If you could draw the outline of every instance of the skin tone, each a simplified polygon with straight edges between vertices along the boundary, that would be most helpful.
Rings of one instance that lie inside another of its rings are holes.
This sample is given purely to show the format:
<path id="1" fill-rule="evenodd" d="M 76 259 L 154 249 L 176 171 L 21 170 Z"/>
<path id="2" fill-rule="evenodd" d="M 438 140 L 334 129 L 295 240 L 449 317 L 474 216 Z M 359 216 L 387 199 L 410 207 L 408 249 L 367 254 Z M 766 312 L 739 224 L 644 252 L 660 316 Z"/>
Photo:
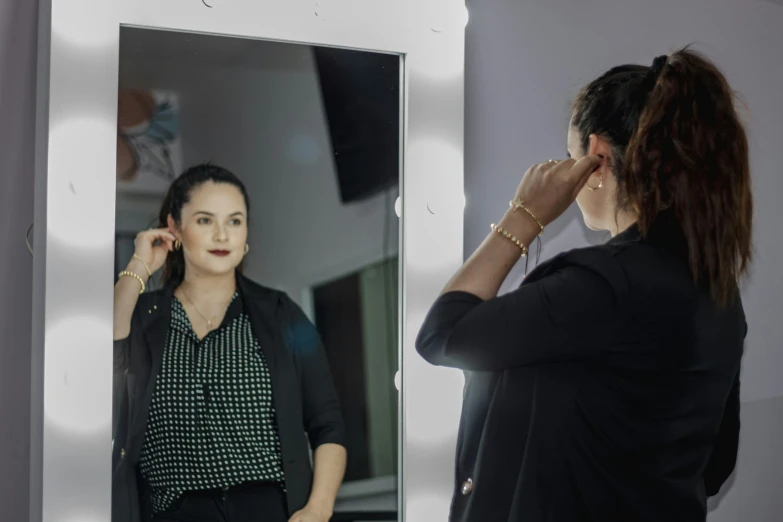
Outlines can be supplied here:
<path id="1" fill-rule="evenodd" d="M 596 135 L 589 136 L 588 151 L 582 151 L 580 134 L 574 127 L 569 126 L 567 145 L 569 157 L 579 160 L 587 155 L 598 155 L 610 161 L 602 163 L 599 169 L 591 174 L 587 182 L 587 186 L 595 188 L 601 186 L 601 188 L 593 191 L 585 188 L 579 192 L 576 201 L 583 215 L 586 226 L 592 230 L 601 231 L 609 231 L 613 237 L 635 223 L 637 218 L 633 212 L 617 210 L 617 193 L 618 187 L 616 178 L 609 165 L 613 164 L 613 150 L 611 144 L 605 139 Z"/>
<path id="2" fill-rule="evenodd" d="M 146 282 L 149 278 L 147 268 L 153 273 L 162 267 L 176 240 L 181 241 L 185 264 L 184 280 L 174 293 L 182 304 L 198 337 L 202 339 L 212 330 L 220 326 L 231 298 L 236 290 L 235 270 L 244 257 L 247 240 L 247 209 L 241 192 L 232 185 L 206 182 L 191 191 L 189 202 L 182 207 L 180 224 L 176 223 L 172 216 L 168 216 L 168 228 L 143 231 L 135 238 L 135 255 L 126 269 L 140 276 Z M 289 522 L 328 522 L 332 515 L 336 496 L 344 475 L 347 457 L 345 447 L 327 442 L 314 451 L 314 482 L 307 505 L 290 517 Z M 124 339 L 129 335 L 131 317 L 139 297 L 139 283 L 135 278 L 121 277 L 115 286 L 114 303 L 114 340 Z M 215 251 L 227 252 L 227 255 L 215 255 Z"/>
<path id="3" fill-rule="evenodd" d="M 596 135 L 589 136 L 588 151 L 581 150 L 578 132 L 571 127 L 568 134 L 569 159 L 533 165 L 525 174 L 513 197 L 522 201 L 545 227 L 566 211 L 577 200 L 588 227 L 594 230 L 607 230 L 614 236 L 631 226 L 637 219 L 628 212 L 617 212 L 616 198 L 617 184 L 611 168 L 613 153 L 608 141 Z M 451 279 L 444 289 L 443 293 L 455 291 L 467 292 L 486 300 L 496 297 L 500 287 L 512 269 L 520 259 L 521 250 L 516 244 L 491 230 L 485 240 Z M 530 245 L 541 231 L 538 223 L 522 210 L 509 209 L 498 224 L 526 245 Z M 587 187 L 588 182 L 590 187 L 602 187 L 591 192 Z"/>

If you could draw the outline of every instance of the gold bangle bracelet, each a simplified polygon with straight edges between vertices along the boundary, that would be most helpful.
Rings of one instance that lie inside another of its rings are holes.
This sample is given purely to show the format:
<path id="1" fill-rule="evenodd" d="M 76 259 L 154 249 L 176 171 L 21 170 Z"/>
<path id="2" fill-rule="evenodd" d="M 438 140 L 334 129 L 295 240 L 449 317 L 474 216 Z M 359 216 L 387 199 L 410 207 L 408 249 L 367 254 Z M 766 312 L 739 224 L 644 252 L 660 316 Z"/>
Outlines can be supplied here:
<path id="1" fill-rule="evenodd" d="M 531 210 L 527 208 L 521 200 L 517 199 L 510 201 L 509 205 L 514 212 L 520 208 L 530 215 L 534 219 L 538 225 L 540 229 L 540 233 L 538 235 L 542 235 L 544 231 L 544 227 L 539 219 L 535 216 Z"/>
<path id="2" fill-rule="evenodd" d="M 149 267 L 145 261 L 139 256 L 135 253 L 132 256 L 132 258 L 136 259 L 142 263 L 146 270 L 148 274 L 148 277 L 152 278 L 152 273 Z"/>
<path id="3" fill-rule="evenodd" d="M 127 270 L 124 270 L 118 273 L 119 278 L 126 277 L 130 277 L 134 278 L 139 281 L 141 285 L 141 289 L 139 294 L 143 294 L 146 288 L 145 282 L 142 277 L 135 273 Z"/>
<path id="4" fill-rule="evenodd" d="M 494 223 L 490 225 L 491 230 L 495 232 L 506 238 L 520 248 L 522 251 L 521 257 L 527 257 L 528 250 L 526 246 L 512 234 L 501 227 L 494 224 Z"/>

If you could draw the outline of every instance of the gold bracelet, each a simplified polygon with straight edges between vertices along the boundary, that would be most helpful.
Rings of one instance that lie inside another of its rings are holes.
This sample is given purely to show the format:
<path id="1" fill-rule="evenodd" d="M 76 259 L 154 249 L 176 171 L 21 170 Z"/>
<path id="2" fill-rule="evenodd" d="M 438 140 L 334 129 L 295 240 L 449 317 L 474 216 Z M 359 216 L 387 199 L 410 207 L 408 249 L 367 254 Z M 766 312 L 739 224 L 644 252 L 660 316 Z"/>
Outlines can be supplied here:
<path id="1" fill-rule="evenodd" d="M 526 257 L 528 252 L 527 247 L 523 243 L 510 233 L 501 227 L 496 225 L 493 223 L 490 227 L 493 231 L 499 234 L 508 239 L 520 248 L 522 251 L 521 257 Z"/>
<path id="2" fill-rule="evenodd" d="M 148 274 L 148 277 L 152 278 L 152 273 L 149 267 L 145 261 L 139 256 L 135 253 L 132 256 L 132 258 L 139 260 L 144 266 Z"/>
<path id="3" fill-rule="evenodd" d="M 142 294 L 144 293 L 146 286 L 141 276 L 131 271 L 124 270 L 118 273 L 118 277 L 132 277 L 138 280 L 141 285 L 141 289 L 139 293 Z"/>
<path id="4" fill-rule="evenodd" d="M 538 235 L 542 235 L 544 231 L 544 227 L 538 218 L 534 215 L 532 211 L 526 207 L 522 201 L 518 199 L 510 201 L 509 205 L 514 212 L 519 208 L 523 209 L 526 212 L 534 219 L 540 228 L 540 232 Z"/>

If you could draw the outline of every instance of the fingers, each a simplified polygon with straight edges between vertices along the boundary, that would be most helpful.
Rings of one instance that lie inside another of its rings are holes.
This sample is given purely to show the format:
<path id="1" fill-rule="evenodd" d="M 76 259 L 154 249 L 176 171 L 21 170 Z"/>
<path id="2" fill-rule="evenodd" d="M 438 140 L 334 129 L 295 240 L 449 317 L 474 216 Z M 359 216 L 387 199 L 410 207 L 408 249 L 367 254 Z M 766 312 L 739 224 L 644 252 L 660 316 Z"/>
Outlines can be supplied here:
<path id="1" fill-rule="evenodd" d="M 174 251 L 173 244 L 176 238 L 167 228 L 159 228 L 157 229 L 151 229 L 141 232 L 137 235 L 137 239 L 150 244 L 150 246 L 155 247 L 157 242 L 160 241 L 160 246 L 164 246 L 169 252 Z"/>
<path id="2" fill-rule="evenodd" d="M 139 236 L 146 237 L 150 239 L 154 239 L 167 240 L 173 241 L 177 238 L 166 228 L 160 228 L 158 229 L 150 229 L 139 233 Z"/>
<path id="3" fill-rule="evenodd" d="M 574 182 L 586 182 L 590 176 L 592 174 L 602 165 L 604 158 L 598 155 L 589 155 L 580 159 L 573 164 L 569 170 L 569 172 Z"/>

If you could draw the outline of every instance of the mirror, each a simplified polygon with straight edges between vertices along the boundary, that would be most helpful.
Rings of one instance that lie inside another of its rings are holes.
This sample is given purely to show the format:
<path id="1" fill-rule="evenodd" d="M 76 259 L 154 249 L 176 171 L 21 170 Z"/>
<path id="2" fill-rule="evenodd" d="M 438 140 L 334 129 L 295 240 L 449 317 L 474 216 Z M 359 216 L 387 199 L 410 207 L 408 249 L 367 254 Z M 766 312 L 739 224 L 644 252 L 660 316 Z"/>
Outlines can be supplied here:
<path id="1" fill-rule="evenodd" d="M 115 310 L 115 340 L 119 316 L 131 334 L 118 336 L 132 349 L 147 343 L 150 356 L 128 359 L 114 371 L 114 471 L 124 464 L 141 485 L 127 497 L 159 515 L 182 509 L 190 492 L 225 488 L 232 492 L 247 484 L 279 483 L 287 512 L 304 507 L 311 489 L 309 470 L 317 456 L 307 449 L 315 443 L 343 445 L 347 451 L 345 477 L 336 500 L 332 521 L 398 520 L 399 394 L 394 378 L 399 368 L 399 208 L 401 92 L 401 57 L 397 55 L 201 34 L 125 27 L 120 28 L 115 256 L 116 293 L 139 284 L 135 276 L 143 277 L 145 295 L 128 297 L 138 322 Z M 185 277 L 165 277 L 152 251 L 168 247 L 167 232 L 178 238 L 167 256 L 182 258 Z M 235 287 L 209 285 L 234 262 L 242 270 Z M 150 241 L 149 229 L 166 229 Z M 334 395 L 342 420 L 335 421 Z M 307 337 L 313 326 L 318 343 Z M 172 200 L 163 201 L 173 183 Z M 142 331 L 145 341 L 133 340 Z"/>

